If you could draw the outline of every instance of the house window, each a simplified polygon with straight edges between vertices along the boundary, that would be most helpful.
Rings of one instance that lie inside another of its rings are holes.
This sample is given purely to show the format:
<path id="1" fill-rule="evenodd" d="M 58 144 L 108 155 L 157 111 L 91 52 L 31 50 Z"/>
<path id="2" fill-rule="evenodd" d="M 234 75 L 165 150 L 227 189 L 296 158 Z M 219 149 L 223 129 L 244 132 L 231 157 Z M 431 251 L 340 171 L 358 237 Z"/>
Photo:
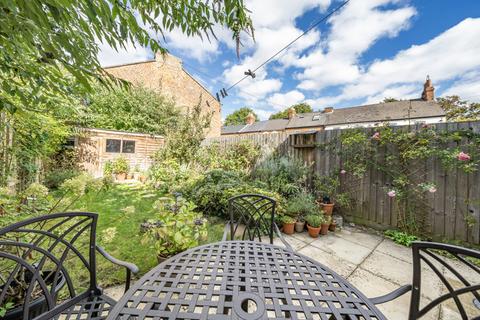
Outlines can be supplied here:
<path id="1" fill-rule="evenodd" d="M 127 140 L 123 140 L 122 143 L 122 153 L 135 153 L 135 141 Z"/>
<path id="2" fill-rule="evenodd" d="M 121 140 L 113 139 L 106 139 L 106 152 L 116 153 L 120 153 L 121 149 Z"/>

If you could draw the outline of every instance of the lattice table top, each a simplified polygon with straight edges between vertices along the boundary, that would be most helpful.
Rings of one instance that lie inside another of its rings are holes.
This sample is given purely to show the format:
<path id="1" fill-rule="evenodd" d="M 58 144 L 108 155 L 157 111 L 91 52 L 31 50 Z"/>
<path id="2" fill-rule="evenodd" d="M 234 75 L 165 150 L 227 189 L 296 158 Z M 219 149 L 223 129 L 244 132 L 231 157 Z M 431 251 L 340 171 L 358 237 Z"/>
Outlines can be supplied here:
<path id="1" fill-rule="evenodd" d="M 287 249 L 264 243 L 245 241 L 228 241 L 201 246 L 184 252 L 162 263 L 143 276 L 124 296 L 109 315 L 108 319 L 272 319 L 385 319 L 378 309 L 360 292 L 339 275 L 311 259 Z"/>

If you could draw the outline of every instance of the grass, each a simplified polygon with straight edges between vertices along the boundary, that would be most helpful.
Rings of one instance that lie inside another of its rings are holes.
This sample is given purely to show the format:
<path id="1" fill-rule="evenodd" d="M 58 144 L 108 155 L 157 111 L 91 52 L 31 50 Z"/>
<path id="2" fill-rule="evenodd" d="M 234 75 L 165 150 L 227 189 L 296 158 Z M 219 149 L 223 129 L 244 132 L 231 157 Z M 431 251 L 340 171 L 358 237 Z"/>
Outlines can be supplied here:
<path id="1" fill-rule="evenodd" d="M 147 219 L 154 218 L 156 214 L 153 207 L 154 202 L 159 198 L 166 195 L 139 184 L 131 185 L 114 185 L 111 189 L 94 194 L 88 194 L 81 198 L 75 205 L 75 210 L 99 213 L 99 219 L 97 229 L 97 235 L 98 243 L 104 247 L 110 254 L 119 259 L 134 263 L 140 268 L 140 273 L 136 276 L 141 276 L 158 264 L 155 253 L 146 245 L 142 245 L 142 236 L 140 232 L 140 224 Z M 125 278 L 124 269 L 115 266 L 101 256 L 97 254 L 97 276 L 100 286 L 104 287 L 122 283 Z M 218 241 L 222 238 L 224 222 L 218 219 L 211 218 L 208 224 L 208 238 L 205 243 Z M 116 230 L 115 236 L 111 242 L 105 242 L 104 230 L 115 226 Z"/>

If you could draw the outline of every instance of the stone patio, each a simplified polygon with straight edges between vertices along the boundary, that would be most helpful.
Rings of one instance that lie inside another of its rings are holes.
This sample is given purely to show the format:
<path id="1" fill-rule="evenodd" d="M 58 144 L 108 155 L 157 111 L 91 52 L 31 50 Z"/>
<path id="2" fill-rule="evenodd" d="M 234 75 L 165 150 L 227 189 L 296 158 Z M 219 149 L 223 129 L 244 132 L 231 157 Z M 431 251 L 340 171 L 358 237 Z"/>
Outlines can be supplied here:
<path id="1" fill-rule="evenodd" d="M 344 277 L 368 297 L 374 297 L 386 294 L 405 284 L 411 283 L 413 270 L 411 249 L 399 245 L 377 233 L 356 227 L 344 227 L 343 229 L 315 239 L 311 237 L 305 232 L 284 237 L 295 251 L 307 256 L 323 264 Z M 425 269 L 422 273 L 422 306 L 437 297 L 442 293 L 446 292 L 446 288 L 442 285 L 438 277 L 430 270 Z M 402 320 L 407 319 L 410 301 L 410 292 L 393 301 L 378 306 L 387 318 L 393 320 Z M 461 318 L 452 301 L 430 312 L 421 319 L 437 319 L 448 320 Z M 471 274 L 470 270 L 462 269 L 463 266 L 458 266 L 461 274 L 471 280 L 480 283 L 480 276 Z M 117 299 L 123 294 L 123 287 L 114 287 L 106 290 L 107 294 Z M 468 305 L 467 311 L 469 315 L 480 315 L 480 310 L 474 308 L 470 296 L 465 298 Z M 284 245 L 279 239 L 275 239 L 274 243 L 280 246 Z M 441 268 L 445 276 L 453 278 L 445 269 Z"/>

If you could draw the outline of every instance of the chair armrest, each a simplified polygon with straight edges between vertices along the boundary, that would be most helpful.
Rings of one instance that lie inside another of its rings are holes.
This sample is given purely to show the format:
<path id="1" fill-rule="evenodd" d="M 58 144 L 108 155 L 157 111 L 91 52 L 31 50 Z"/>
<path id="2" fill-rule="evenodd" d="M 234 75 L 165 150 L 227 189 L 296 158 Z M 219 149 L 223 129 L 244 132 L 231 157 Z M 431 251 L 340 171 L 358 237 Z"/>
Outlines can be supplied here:
<path id="1" fill-rule="evenodd" d="M 385 295 L 377 297 L 371 298 L 369 300 L 376 305 L 378 304 L 382 304 L 393 300 L 399 297 L 408 292 L 412 289 L 412 285 L 405 285 Z"/>
<path id="2" fill-rule="evenodd" d="M 222 241 L 227 241 L 227 237 L 229 232 L 231 231 L 230 229 L 231 225 L 230 227 L 230 222 L 227 222 L 227 223 L 224 228 L 224 232 L 223 234 Z"/>
<path id="3" fill-rule="evenodd" d="M 288 249 L 293 251 L 293 248 L 291 246 L 284 238 L 276 223 L 274 223 L 274 226 L 275 232 L 282 242 L 287 248 Z"/>
<path id="4" fill-rule="evenodd" d="M 117 265 L 122 266 L 126 268 L 132 272 L 134 274 L 139 272 L 139 269 L 135 264 L 123 261 L 120 260 L 115 258 L 108 253 L 101 247 L 97 245 L 96 248 L 99 253 L 105 258 L 111 262 Z"/>

